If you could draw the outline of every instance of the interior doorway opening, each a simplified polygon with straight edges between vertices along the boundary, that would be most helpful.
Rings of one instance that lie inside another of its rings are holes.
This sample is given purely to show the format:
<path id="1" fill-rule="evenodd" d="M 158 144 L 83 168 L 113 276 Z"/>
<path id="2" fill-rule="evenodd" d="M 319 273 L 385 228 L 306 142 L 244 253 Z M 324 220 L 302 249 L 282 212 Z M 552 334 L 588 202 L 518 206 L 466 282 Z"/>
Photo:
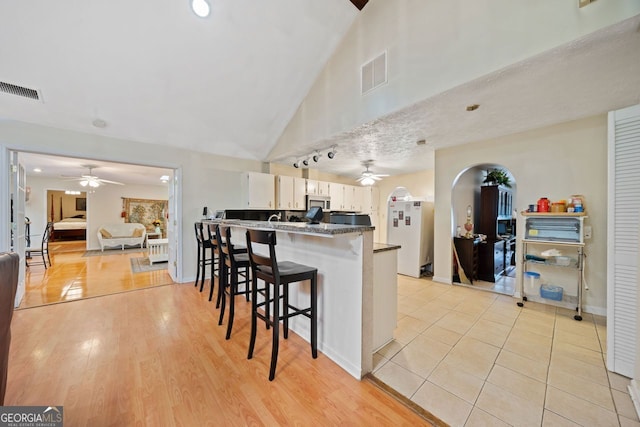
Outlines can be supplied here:
<path id="1" fill-rule="evenodd" d="M 47 269 L 35 267 L 27 271 L 27 284 L 38 297 L 33 299 L 29 306 L 40 305 L 104 295 L 152 286 L 172 283 L 178 279 L 179 259 L 177 255 L 181 229 L 169 225 L 177 223 L 176 189 L 179 185 L 179 170 L 164 167 L 128 164 L 98 160 L 57 156 L 41 153 L 17 152 L 18 160 L 27 171 L 26 184 L 25 211 L 30 219 L 31 233 L 36 234 L 50 222 L 58 223 L 58 230 L 54 231 L 54 236 L 60 233 L 61 239 L 53 238 L 54 249 L 50 253 L 54 265 Z M 102 262 L 92 257 L 99 246 L 97 233 L 102 225 L 128 222 L 124 200 L 132 198 L 164 200 L 166 208 L 161 211 L 162 237 L 171 241 L 169 253 L 173 253 L 171 261 L 164 264 L 164 272 L 146 268 L 143 262 L 135 260 L 147 256 L 146 247 L 130 248 L 127 254 L 117 250 L 105 251 Z M 77 220 L 85 220 L 82 238 L 74 234 L 73 239 L 63 236 L 65 223 Z M 116 280 L 105 280 L 105 270 L 116 273 Z M 87 175 L 86 168 L 88 163 L 95 165 L 94 170 Z M 48 289 L 45 285 L 56 285 L 56 289 Z"/>
<path id="2" fill-rule="evenodd" d="M 516 182 L 514 176 L 506 167 L 496 164 L 478 164 L 461 171 L 452 187 L 452 205 L 451 209 L 452 227 L 452 245 L 453 259 L 451 272 L 453 285 L 466 286 L 513 296 L 515 289 L 516 241 Z"/>

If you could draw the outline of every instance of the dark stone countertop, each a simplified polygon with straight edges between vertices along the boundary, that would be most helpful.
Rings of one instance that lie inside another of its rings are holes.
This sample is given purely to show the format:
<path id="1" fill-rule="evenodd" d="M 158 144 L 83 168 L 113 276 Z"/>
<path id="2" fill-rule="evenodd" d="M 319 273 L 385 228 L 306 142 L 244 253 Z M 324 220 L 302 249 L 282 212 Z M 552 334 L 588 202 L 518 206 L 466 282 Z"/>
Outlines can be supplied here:
<path id="1" fill-rule="evenodd" d="M 202 223 L 217 223 L 247 228 L 266 229 L 272 229 L 278 231 L 309 234 L 313 234 L 329 236 L 341 234 L 356 233 L 372 231 L 376 228 L 372 226 L 360 226 L 322 223 L 318 224 L 312 224 L 305 222 L 280 222 L 274 221 L 270 222 L 266 221 L 239 220 L 225 219 L 215 219 L 213 220 L 203 220 Z"/>
<path id="2" fill-rule="evenodd" d="M 374 242 L 373 245 L 373 252 L 376 253 L 385 251 L 396 250 L 401 248 L 401 246 L 400 245 L 390 244 L 378 243 Z"/>

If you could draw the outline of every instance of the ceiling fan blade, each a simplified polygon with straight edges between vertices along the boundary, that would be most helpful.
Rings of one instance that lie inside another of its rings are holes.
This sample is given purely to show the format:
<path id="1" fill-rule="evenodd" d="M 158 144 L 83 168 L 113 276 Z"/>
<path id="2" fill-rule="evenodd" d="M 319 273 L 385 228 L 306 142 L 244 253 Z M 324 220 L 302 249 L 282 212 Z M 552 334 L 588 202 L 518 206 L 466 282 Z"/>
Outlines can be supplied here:
<path id="1" fill-rule="evenodd" d="M 374 177 L 387 177 L 390 175 L 386 174 L 373 174 Z"/>
<path id="2" fill-rule="evenodd" d="M 120 185 L 124 185 L 124 183 L 113 181 L 102 179 L 97 178 L 99 179 L 96 180 L 102 183 L 111 184 Z"/>

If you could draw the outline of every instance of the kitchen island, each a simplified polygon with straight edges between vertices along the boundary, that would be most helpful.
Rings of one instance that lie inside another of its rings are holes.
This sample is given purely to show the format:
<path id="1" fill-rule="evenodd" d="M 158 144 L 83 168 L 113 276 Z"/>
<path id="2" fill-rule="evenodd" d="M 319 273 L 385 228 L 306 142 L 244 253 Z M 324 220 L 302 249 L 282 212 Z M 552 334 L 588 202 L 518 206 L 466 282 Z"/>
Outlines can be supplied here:
<path id="1" fill-rule="evenodd" d="M 245 229 L 250 228 L 275 230 L 277 241 L 276 252 L 279 261 L 289 260 L 318 268 L 318 349 L 353 376 L 359 379 L 372 370 L 373 334 L 373 312 L 374 266 L 373 227 L 335 224 L 319 224 L 234 220 L 205 220 L 204 223 L 219 223 L 232 227 L 232 240 L 234 244 L 246 245 Z M 289 288 L 291 305 L 309 306 L 309 282 Z M 289 328 L 308 341 L 310 337 L 310 327 L 308 319 L 299 316 L 290 319 Z"/>

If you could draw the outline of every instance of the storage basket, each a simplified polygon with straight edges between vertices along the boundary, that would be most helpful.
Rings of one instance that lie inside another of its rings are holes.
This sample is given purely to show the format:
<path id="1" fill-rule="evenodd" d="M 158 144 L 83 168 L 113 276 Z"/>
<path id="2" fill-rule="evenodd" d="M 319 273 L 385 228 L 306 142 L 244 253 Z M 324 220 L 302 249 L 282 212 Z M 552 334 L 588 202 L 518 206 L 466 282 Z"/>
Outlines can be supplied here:
<path id="1" fill-rule="evenodd" d="M 563 298 L 563 288 L 559 286 L 549 285 L 541 285 L 540 290 L 540 296 L 543 298 L 549 299 L 557 301 L 561 301 Z"/>
<path id="2" fill-rule="evenodd" d="M 524 273 L 524 289 L 526 294 L 533 295 L 540 293 L 540 274 L 536 272 L 528 271 Z"/>

